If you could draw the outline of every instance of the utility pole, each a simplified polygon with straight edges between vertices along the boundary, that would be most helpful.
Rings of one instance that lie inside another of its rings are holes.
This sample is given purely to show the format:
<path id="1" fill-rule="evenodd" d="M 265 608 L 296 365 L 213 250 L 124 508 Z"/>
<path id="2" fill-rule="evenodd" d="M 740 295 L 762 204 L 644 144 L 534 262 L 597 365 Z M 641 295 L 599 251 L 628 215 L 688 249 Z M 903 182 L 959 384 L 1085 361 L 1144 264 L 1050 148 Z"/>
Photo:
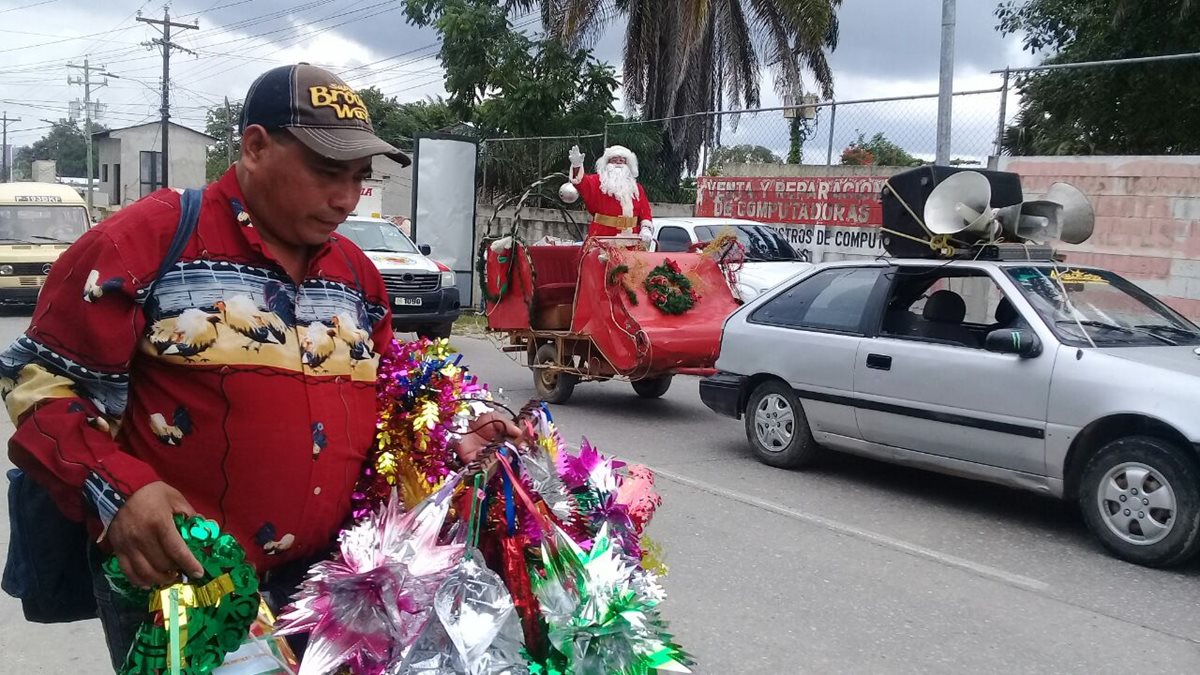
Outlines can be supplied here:
<path id="1" fill-rule="evenodd" d="M 162 34 L 161 39 L 155 39 L 150 42 L 161 47 L 163 62 L 161 119 L 161 162 L 162 166 L 161 183 L 163 187 L 168 187 L 169 159 L 169 130 L 170 108 L 169 92 L 170 82 L 170 57 L 172 50 L 180 50 L 195 55 L 195 53 L 171 41 L 171 27 L 198 30 L 198 21 L 194 24 L 186 24 L 171 22 L 169 12 L 169 5 L 165 5 L 163 20 L 149 19 L 138 16 L 137 21 L 153 25 L 159 26 Z"/>
<path id="2" fill-rule="evenodd" d="M 84 86 L 84 97 L 83 104 L 85 119 L 84 133 L 86 140 L 86 174 L 88 183 L 87 202 L 89 213 L 93 211 L 94 206 L 93 202 L 94 174 L 92 128 L 92 105 L 91 94 L 93 85 L 90 76 L 93 71 L 106 78 L 111 77 L 119 77 L 107 72 L 105 66 L 93 67 L 89 65 L 89 59 L 85 56 L 83 66 L 68 63 L 68 67 L 82 70 L 83 74 L 81 78 L 68 77 L 68 84 Z M 103 81 L 94 85 L 98 88 L 107 85 L 107 78 Z"/>
<path id="3" fill-rule="evenodd" d="M 935 164 L 946 165 L 950 162 L 952 122 L 952 106 L 956 12 L 956 0 L 943 0 L 942 12 L 940 70 L 936 147 L 936 155 Z"/>
<path id="4" fill-rule="evenodd" d="M 21 118 L 8 118 L 6 110 L 0 116 L 0 122 L 3 128 L 3 140 L 0 146 L 0 155 L 4 155 L 0 159 L 3 168 L 0 172 L 0 181 L 5 183 L 10 182 L 10 177 L 9 154 L 7 140 L 7 131 L 9 122 L 20 122 Z"/>

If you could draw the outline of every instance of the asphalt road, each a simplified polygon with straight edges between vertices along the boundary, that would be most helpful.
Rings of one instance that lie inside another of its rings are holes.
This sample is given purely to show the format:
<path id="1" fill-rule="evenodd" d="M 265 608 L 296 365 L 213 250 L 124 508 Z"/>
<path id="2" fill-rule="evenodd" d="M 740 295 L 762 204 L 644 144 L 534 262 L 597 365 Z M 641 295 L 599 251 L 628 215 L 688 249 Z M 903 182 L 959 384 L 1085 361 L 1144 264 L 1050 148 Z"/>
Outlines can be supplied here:
<path id="1" fill-rule="evenodd" d="M 666 549 L 668 565 L 666 615 L 679 640 L 698 659 L 698 673 L 1065 673 L 1123 672 L 1196 673 L 1200 665 L 1200 563 L 1178 571 L 1151 571 L 1111 559 L 1095 545 L 1072 507 L 1036 496 L 844 456 L 829 455 L 813 469 L 793 473 L 762 466 L 749 456 L 741 423 L 714 416 L 699 402 L 696 379 L 680 377 L 662 401 L 638 400 L 627 383 L 581 384 L 569 405 L 555 407 L 556 418 L 570 442 L 585 436 L 602 450 L 657 469 L 664 503 L 649 531 Z M 103 673 L 104 653 L 97 623 L 41 627 L 23 623 L 16 601 L 0 597 L 0 673 Z M 533 396 L 531 375 L 481 339 L 455 339 L 477 374 L 516 407 Z M 22 329 L 28 318 L 0 317 L 0 342 L 7 343 Z M 12 426 L 4 419 L 0 424 L 6 439 Z M 3 519 L 0 541 L 6 541 L 7 519 Z"/>

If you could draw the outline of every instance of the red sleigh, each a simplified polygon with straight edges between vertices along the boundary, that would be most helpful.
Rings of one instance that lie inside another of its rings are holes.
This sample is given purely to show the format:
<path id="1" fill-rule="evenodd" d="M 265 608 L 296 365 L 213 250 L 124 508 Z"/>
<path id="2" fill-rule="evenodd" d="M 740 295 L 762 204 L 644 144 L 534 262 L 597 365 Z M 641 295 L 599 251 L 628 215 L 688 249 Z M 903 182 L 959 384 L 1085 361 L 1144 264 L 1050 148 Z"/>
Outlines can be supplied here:
<path id="1" fill-rule="evenodd" d="M 723 322 L 737 307 L 723 272 L 713 258 L 699 253 L 657 253 L 642 251 L 634 238 L 590 238 L 582 245 L 526 245 L 509 237 L 485 240 L 481 248 L 488 330 L 507 333 L 503 351 L 524 353 L 539 395 L 548 402 L 565 403 L 578 381 L 628 379 L 639 396 L 653 399 L 666 393 L 675 374 L 711 372 L 717 358 Z M 669 314 L 655 306 L 644 285 L 652 269 L 673 260 L 699 297 L 691 308 L 680 314 Z"/>

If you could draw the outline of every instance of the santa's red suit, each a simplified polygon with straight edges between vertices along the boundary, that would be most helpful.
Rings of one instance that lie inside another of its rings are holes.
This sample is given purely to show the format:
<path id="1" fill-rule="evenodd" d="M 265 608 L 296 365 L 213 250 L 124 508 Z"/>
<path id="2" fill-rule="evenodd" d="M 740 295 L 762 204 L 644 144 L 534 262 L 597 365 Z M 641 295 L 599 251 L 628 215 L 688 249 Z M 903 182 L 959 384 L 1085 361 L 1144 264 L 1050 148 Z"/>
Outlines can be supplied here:
<path id="1" fill-rule="evenodd" d="M 572 164 L 570 177 L 592 218 L 587 236 L 613 236 L 626 232 L 636 233 L 648 241 L 653 232 L 651 206 L 644 189 L 636 180 L 638 173 L 636 154 L 618 145 L 607 149 L 596 165 L 596 173 L 584 174 L 583 155 L 574 147 L 570 156 Z M 616 156 L 625 159 L 625 165 L 614 165 L 610 171 L 609 161 Z"/>

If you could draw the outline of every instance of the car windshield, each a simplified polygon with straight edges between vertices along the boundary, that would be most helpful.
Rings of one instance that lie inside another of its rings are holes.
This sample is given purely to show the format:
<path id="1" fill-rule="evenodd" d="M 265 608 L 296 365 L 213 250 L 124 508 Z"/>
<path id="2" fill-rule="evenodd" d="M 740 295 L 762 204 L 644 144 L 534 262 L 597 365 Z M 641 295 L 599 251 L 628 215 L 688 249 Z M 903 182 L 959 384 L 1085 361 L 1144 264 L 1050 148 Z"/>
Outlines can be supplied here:
<path id="1" fill-rule="evenodd" d="M 745 248 L 747 261 L 797 261 L 801 259 L 783 236 L 768 225 L 757 225 L 739 224 L 737 225 L 723 225 L 701 226 L 694 228 L 698 241 L 712 241 L 727 233 L 734 234 Z"/>
<path id="2" fill-rule="evenodd" d="M 1064 342 L 1076 346 L 1113 346 L 1200 345 L 1200 328 L 1130 282 L 1111 272 L 1103 270 L 1048 266 L 1022 266 L 1007 269 L 1008 274 L 1017 284 L 1038 313 Z"/>
<path id="3" fill-rule="evenodd" d="M 12 206 L 0 206 L 0 244 L 22 243 L 33 244 L 73 243 L 86 232 L 88 225 L 86 208 L 80 206 L 14 205 Z"/>
<path id="4" fill-rule="evenodd" d="M 338 232 L 349 239 L 365 251 L 405 253 L 418 253 L 418 249 L 407 236 L 403 234 L 397 226 L 389 222 L 382 222 L 350 219 L 341 224 L 338 228 Z"/>

